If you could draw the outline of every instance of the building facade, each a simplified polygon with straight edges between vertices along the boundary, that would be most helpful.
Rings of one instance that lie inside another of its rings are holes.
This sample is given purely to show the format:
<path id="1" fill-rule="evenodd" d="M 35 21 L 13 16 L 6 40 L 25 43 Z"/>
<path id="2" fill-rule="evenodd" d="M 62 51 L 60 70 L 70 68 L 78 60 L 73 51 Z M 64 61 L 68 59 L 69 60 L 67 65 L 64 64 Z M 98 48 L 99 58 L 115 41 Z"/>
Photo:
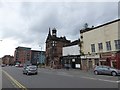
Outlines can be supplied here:
<path id="1" fill-rule="evenodd" d="M 2 57 L 2 64 L 10 65 L 14 65 L 14 57 L 9 55 L 6 55 Z"/>
<path id="2" fill-rule="evenodd" d="M 24 64 L 31 61 L 31 48 L 25 47 L 17 47 L 15 50 L 14 55 L 14 59 L 16 63 L 19 63 Z"/>
<path id="3" fill-rule="evenodd" d="M 51 31 L 49 27 L 49 31 L 46 41 L 46 65 L 49 66 L 50 66 L 54 68 L 55 67 L 56 69 L 58 65 L 59 66 L 61 62 L 60 59 L 60 58 L 62 55 L 62 47 L 67 44 L 71 42 L 65 38 L 67 37 L 57 37 L 57 30 L 55 28 L 52 30 L 52 34 L 51 36 Z"/>
<path id="4" fill-rule="evenodd" d="M 89 28 L 83 29 L 85 30 L 80 30 L 81 39 L 80 37 L 81 52 L 84 54 L 81 56 L 83 67 L 84 68 L 88 68 L 88 69 L 92 68 L 96 65 L 106 65 L 114 67 L 120 69 L 120 35 L 119 37 L 120 33 L 120 29 L 119 27 L 120 19 L 119 19 L 112 21 L 96 27 Z"/>
<path id="5" fill-rule="evenodd" d="M 45 51 L 32 50 L 31 51 L 31 64 L 37 65 L 38 64 L 45 64 Z"/>
<path id="6" fill-rule="evenodd" d="M 81 65 L 80 56 L 80 45 L 79 47 L 80 40 L 76 40 L 74 41 L 69 44 L 65 46 L 64 46 L 62 51 L 63 51 L 61 59 L 62 67 L 65 68 L 68 66 L 69 66 L 69 68 L 77 69 L 81 69 Z"/>

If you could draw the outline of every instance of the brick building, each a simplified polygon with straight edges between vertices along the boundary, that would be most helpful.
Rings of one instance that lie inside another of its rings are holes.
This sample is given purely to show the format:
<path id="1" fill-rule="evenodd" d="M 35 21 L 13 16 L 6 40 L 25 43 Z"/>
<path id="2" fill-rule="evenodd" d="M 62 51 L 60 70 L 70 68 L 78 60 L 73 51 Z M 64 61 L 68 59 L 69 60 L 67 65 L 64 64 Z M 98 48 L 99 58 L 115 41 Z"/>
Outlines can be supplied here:
<path id="1" fill-rule="evenodd" d="M 66 39 L 65 35 L 64 37 L 57 37 L 57 30 L 55 28 L 52 30 L 52 34 L 51 36 L 51 31 L 49 27 L 49 31 L 46 41 L 46 65 L 48 66 L 55 67 L 55 68 L 60 65 L 61 61 L 60 63 L 60 58 L 62 55 L 62 47 L 67 44 L 71 42 L 70 41 Z"/>
<path id="2" fill-rule="evenodd" d="M 14 59 L 16 63 L 19 63 L 23 64 L 27 62 L 30 62 L 31 58 L 31 48 L 25 47 L 17 47 L 14 53 Z"/>
<path id="3" fill-rule="evenodd" d="M 2 57 L 2 64 L 10 65 L 14 65 L 14 57 L 9 55 L 6 55 Z"/>

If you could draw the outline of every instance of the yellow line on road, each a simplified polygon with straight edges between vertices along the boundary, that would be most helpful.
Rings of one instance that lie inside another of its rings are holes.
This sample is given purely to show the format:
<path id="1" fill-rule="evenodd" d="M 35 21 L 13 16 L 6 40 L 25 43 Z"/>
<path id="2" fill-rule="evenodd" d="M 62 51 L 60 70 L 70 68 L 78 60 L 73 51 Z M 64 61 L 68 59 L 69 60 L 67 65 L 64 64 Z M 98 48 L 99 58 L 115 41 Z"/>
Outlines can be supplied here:
<path id="1" fill-rule="evenodd" d="M 13 83 L 14 81 L 14 85 L 15 84 L 20 88 L 23 90 L 27 90 L 27 88 L 21 84 L 11 76 L 6 72 L 7 71 L 2 70 L 3 73 L 9 77 L 12 81 Z"/>

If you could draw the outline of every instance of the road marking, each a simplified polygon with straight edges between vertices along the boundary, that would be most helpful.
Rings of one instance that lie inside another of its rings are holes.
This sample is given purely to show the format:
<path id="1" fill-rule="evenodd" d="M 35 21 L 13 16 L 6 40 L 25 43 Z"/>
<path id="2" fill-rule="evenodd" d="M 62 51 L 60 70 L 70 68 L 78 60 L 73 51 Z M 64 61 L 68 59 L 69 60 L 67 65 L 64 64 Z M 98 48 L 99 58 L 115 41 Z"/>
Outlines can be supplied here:
<path id="1" fill-rule="evenodd" d="M 120 83 L 120 79 L 119 81 L 115 81 L 118 83 Z"/>
<path id="2" fill-rule="evenodd" d="M 7 71 L 2 70 L 3 73 L 10 78 L 13 83 L 17 85 L 17 86 L 23 90 L 27 90 L 27 88 L 21 84 L 11 76 L 6 72 Z"/>
<path id="3" fill-rule="evenodd" d="M 119 83 L 120 81 L 115 81 L 102 79 L 97 78 L 85 77 L 80 77 L 82 78 L 94 80 L 104 81 L 109 82 L 115 83 Z"/>

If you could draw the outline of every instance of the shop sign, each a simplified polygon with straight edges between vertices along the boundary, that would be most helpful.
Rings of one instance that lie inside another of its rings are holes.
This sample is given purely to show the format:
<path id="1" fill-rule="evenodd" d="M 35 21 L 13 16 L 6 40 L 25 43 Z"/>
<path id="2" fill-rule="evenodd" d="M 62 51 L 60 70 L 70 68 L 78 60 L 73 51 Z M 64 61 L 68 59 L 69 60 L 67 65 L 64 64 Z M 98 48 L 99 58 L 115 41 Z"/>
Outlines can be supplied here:
<path id="1" fill-rule="evenodd" d="M 102 53 L 101 56 L 101 58 L 115 58 L 115 53 Z"/>

